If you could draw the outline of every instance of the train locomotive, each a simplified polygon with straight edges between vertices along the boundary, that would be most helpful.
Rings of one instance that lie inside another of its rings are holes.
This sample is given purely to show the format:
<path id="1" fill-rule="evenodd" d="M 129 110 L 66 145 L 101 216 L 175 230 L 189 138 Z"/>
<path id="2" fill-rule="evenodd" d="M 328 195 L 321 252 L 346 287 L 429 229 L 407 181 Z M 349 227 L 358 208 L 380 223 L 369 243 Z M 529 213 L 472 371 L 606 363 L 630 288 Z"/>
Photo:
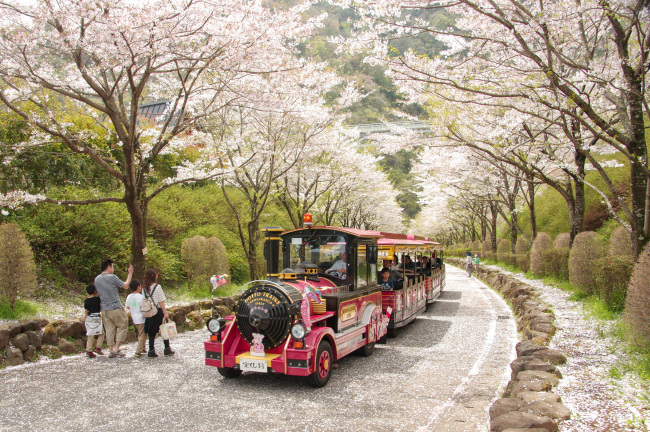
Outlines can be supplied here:
<path id="1" fill-rule="evenodd" d="M 264 252 L 267 264 L 267 279 L 248 282 L 244 285 L 233 315 L 224 317 L 214 316 L 207 322 L 211 340 L 204 342 L 206 365 L 216 367 L 221 375 L 227 378 L 235 378 L 245 371 L 263 373 L 273 372 L 306 377 L 307 382 L 314 387 L 323 387 L 329 381 L 335 362 L 354 351 L 366 357 L 372 354 L 376 343 L 385 343 L 390 322 L 395 327 L 395 314 L 391 320 L 392 309 L 384 304 L 386 294 L 378 283 L 379 240 L 386 237 L 386 233 L 359 229 L 308 226 L 287 231 L 277 227 L 264 228 L 265 241 Z M 427 290 L 421 289 L 425 306 Z M 422 287 L 430 283 L 423 278 Z"/>

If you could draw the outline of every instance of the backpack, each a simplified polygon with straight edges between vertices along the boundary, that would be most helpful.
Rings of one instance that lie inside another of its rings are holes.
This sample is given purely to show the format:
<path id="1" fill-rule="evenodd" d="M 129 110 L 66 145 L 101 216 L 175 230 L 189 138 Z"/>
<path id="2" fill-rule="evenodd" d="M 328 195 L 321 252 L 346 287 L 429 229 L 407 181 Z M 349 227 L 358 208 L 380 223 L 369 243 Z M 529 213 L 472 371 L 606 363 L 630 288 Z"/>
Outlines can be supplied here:
<path id="1" fill-rule="evenodd" d="M 145 289 L 144 294 L 144 298 L 141 303 L 141 307 L 140 308 L 142 316 L 146 318 L 150 318 L 156 315 L 158 311 L 157 307 L 153 301 L 152 296 L 156 289 L 158 285 L 155 285 L 148 297 Z"/>

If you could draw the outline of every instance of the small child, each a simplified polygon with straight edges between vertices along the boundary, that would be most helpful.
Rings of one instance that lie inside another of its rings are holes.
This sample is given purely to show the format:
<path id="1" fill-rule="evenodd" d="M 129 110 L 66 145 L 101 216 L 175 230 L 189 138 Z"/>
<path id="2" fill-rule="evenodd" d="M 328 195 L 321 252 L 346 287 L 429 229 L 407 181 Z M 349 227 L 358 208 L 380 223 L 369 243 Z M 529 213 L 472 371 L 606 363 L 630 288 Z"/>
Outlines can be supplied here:
<path id="1" fill-rule="evenodd" d="M 86 355 L 88 358 L 92 358 L 96 357 L 96 354 L 103 355 L 104 354 L 101 348 L 104 341 L 104 334 L 103 327 L 100 316 L 101 309 L 100 300 L 94 284 L 90 284 L 85 288 L 89 297 L 85 299 L 84 304 L 85 314 L 84 321 L 86 321 L 87 335 Z M 102 325 L 101 333 L 95 335 L 96 331 L 91 335 L 87 334 L 91 332 L 91 327 L 95 326 L 98 320 L 100 325 Z M 90 316 L 92 320 L 92 323 L 87 320 Z"/>
<path id="2" fill-rule="evenodd" d="M 142 290 L 140 281 L 136 280 L 132 280 L 130 283 L 130 288 L 132 293 L 127 296 L 125 303 L 126 307 L 130 312 L 137 333 L 138 343 L 135 354 L 135 358 L 141 358 L 145 351 L 146 335 L 144 331 L 144 326 L 145 320 L 141 313 L 141 304 L 144 298 L 141 292 Z"/>
<path id="3" fill-rule="evenodd" d="M 390 269 L 386 267 L 385 267 L 381 269 L 380 274 L 382 276 L 382 280 L 380 282 L 383 291 L 390 291 L 394 289 L 394 284 L 392 280 L 390 280 Z"/>

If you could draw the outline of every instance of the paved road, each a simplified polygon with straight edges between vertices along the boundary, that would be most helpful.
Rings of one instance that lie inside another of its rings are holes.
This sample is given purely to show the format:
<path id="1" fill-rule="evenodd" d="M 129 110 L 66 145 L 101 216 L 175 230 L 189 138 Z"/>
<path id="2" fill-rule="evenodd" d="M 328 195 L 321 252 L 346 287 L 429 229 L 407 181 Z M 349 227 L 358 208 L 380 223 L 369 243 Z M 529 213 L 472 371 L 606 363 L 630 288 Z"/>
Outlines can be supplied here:
<path id="1" fill-rule="evenodd" d="M 234 380 L 223 380 L 214 368 L 204 366 L 202 344 L 208 333 L 204 330 L 183 334 L 171 344 L 178 352 L 176 357 L 152 359 L 88 359 L 78 356 L 0 371 L 0 431 L 22 432 L 33 431 L 247 431 L 448 431 L 452 432 L 487 431 L 487 407 L 500 393 L 507 382 L 516 339 L 515 321 L 503 300 L 477 280 L 452 267 L 448 267 L 447 286 L 440 299 L 412 324 L 403 329 L 386 345 L 378 346 L 371 358 L 349 356 L 341 360 L 328 385 L 320 390 L 307 387 L 302 379 L 280 375 L 246 373 Z"/>

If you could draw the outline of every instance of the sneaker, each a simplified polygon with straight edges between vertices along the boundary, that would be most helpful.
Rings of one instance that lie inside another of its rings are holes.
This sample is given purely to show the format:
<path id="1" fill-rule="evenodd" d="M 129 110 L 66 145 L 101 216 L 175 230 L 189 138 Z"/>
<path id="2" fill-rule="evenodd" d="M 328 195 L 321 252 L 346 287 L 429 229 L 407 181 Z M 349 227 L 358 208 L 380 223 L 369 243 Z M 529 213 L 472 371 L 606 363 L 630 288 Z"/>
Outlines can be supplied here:
<path id="1" fill-rule="evenodd" d="M 109 355 L 109 358 L 122 358 L 126 356 L 126 354 L 118 350 L 118 351 L 111 352 Z"/>
<path id="2" fill-rule="evenodd" d="M 98 355 L 104 355 L 104 353 L 101 348 L 97 348 L 93 351 Z"/>
<path id="3" fill-rule="evenodd" d="M 143 357 L 143 353 L 136 353 L 135 352 L 134 357 L 138 358 L 142 358 Z"/>
<path id="4" fill-rule="evenodd" d="M 172 356 L 176 353 L 170 348 L 165 348 L 164 351 L 164 355 L 167 356 Z"/>
<path id="5" fill-rule="evenodd" d="M 155 351 L 148 351 L 147 357 L 148 356 L 149 358 L 153 358 L 158 357 L 158 356 Z"/>
<path id="6" fill-rule="evenodd" d="M 95 353 L 94 353 L 91 351 L 87 351 L 86 353 L 86 357 L 90 358 L 94 358 L 96 357 Z"/>

